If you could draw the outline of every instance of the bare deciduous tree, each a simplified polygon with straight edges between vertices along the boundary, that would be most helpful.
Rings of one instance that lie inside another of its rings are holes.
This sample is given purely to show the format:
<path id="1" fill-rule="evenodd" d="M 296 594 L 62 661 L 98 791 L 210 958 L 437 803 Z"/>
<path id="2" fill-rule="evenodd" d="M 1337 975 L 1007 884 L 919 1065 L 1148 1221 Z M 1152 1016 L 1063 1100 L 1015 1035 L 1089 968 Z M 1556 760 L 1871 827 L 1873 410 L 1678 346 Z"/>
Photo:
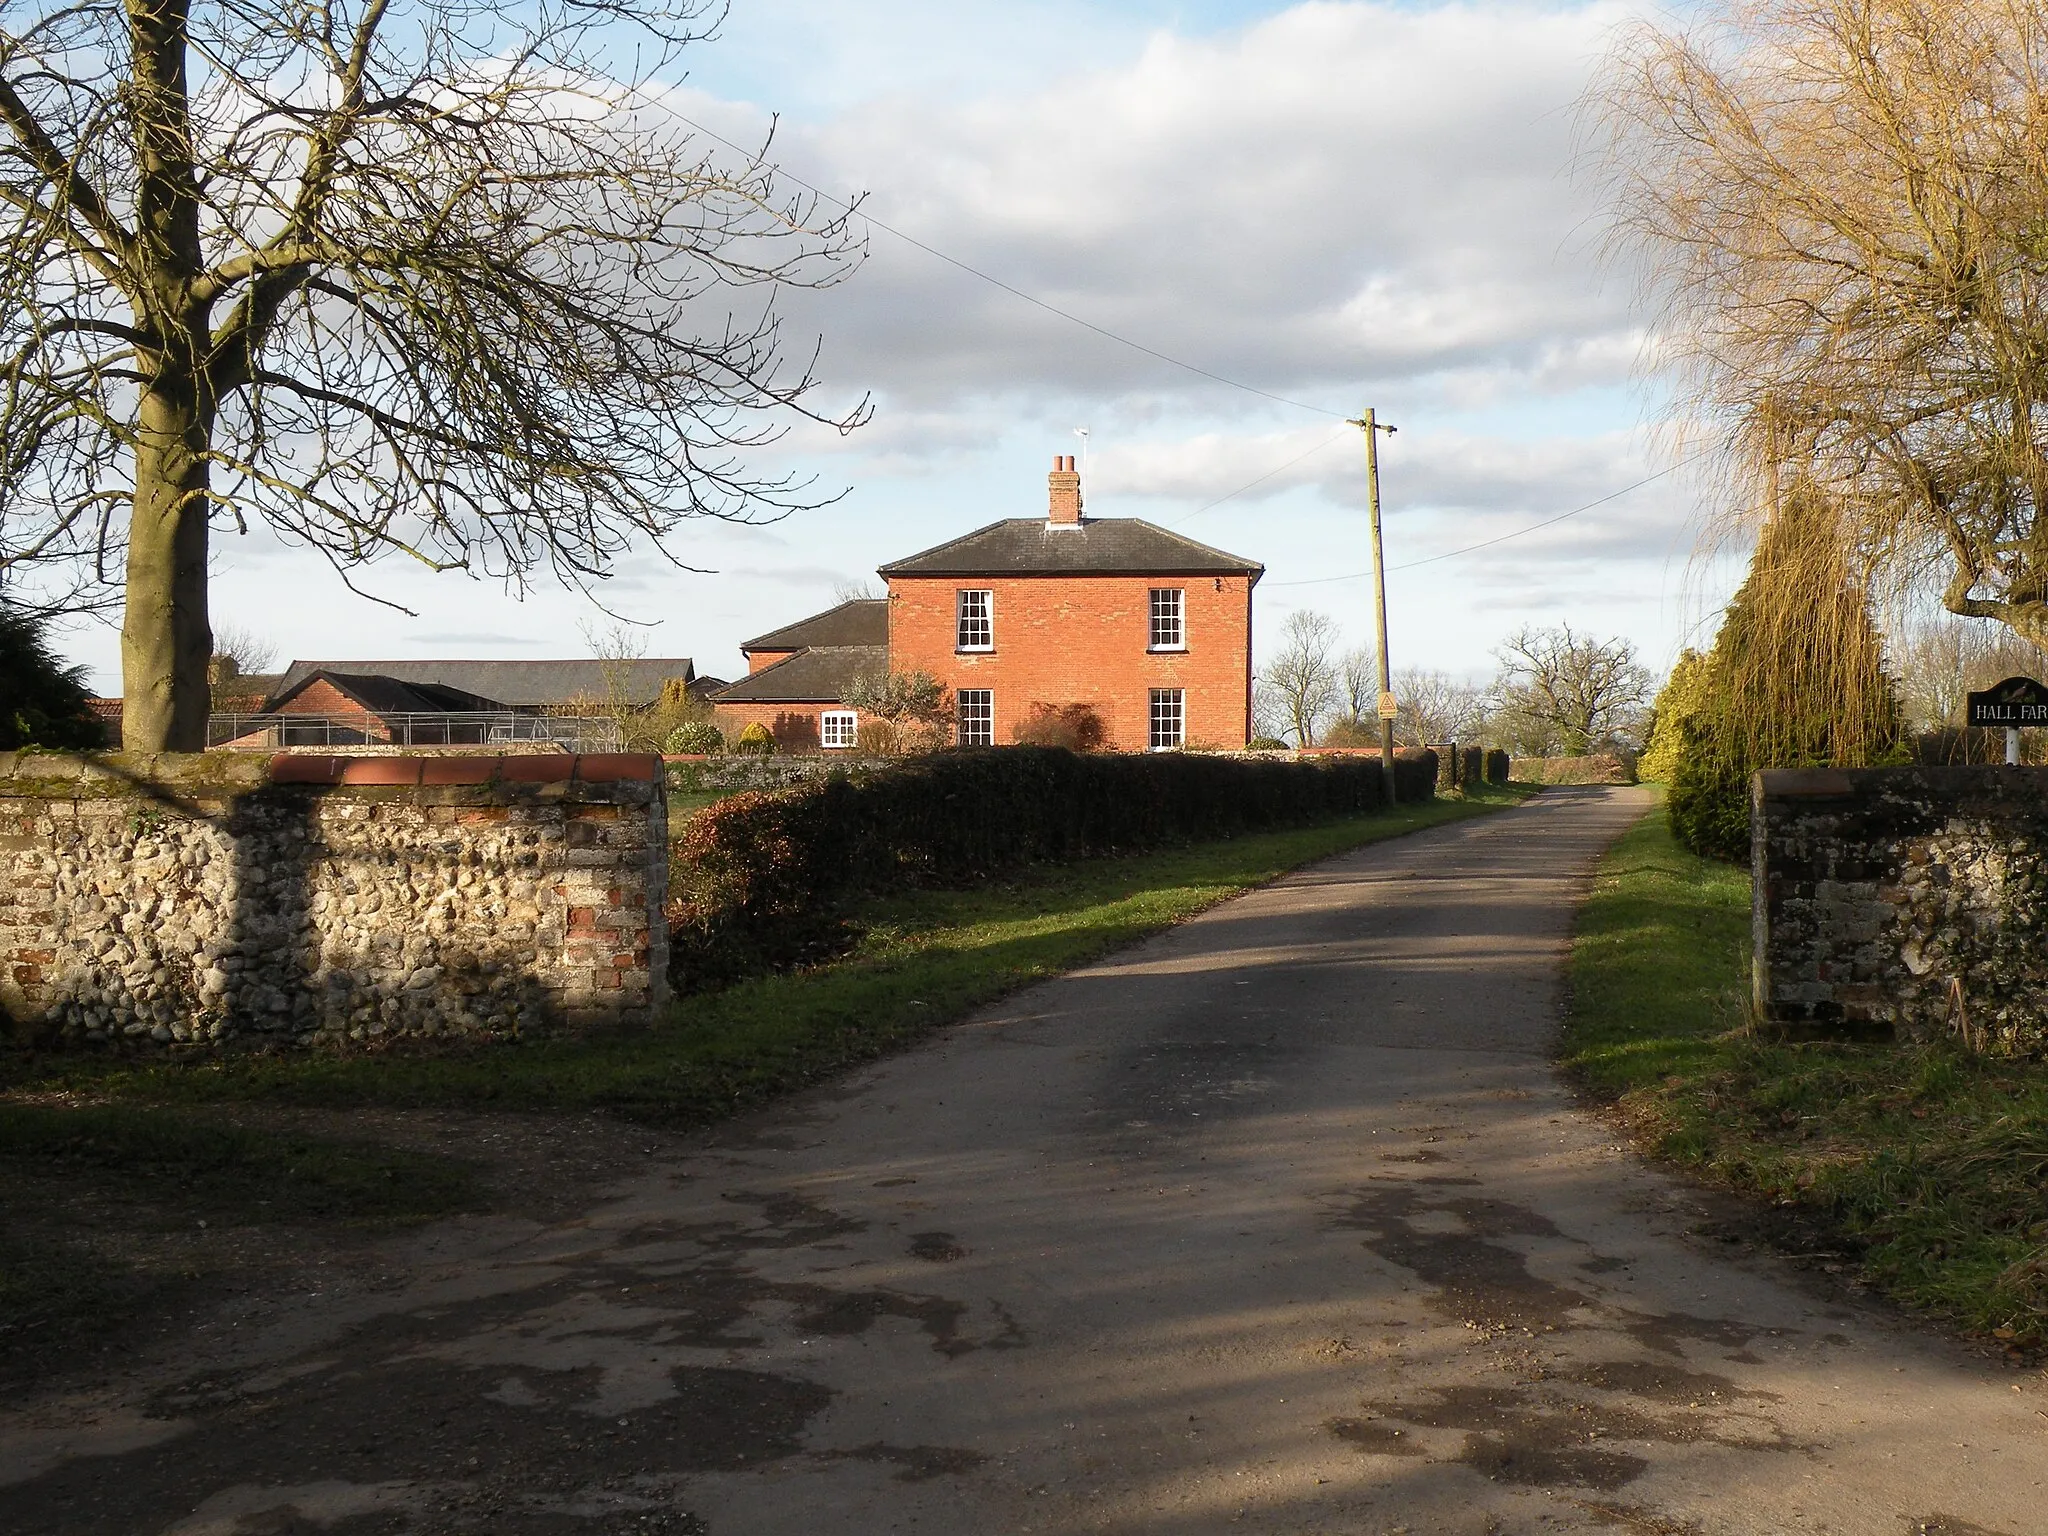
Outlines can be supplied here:
<path id="1" fill-rule="evenodd" d="M 1495 685 L 1497 704 L 1510 731 L 1517 720 L 1537 726 L 1546 743 L 1569 755 L 1582 755 L 1611 740 L 1628 740 L 1638 732 L 1655 683 L 1651 673 L 1636 663 L 1633 643 L 1621 638 L 1603 641 L 1577 634 L 1566 624 L 1553 629 L 1523 628 L 1510 636 L 1496 653 L 1502 667 Z"/>
<path id="2" fill-rule="evenodd" d="M 1283 645 L 1259 673 L 1259 683 L 1269 705 L 1301 747 L 1314 745 L 1320 728 L 1339 698 L 1340 670 L 1335 654 L 1339 628 L 1328 616 L 1307 609 L 1291 614 L 1283 627 Z"/>
<path id="3" fill-rule="evenodd" d="M 269 637 L 245 625 L 233 623 L 216 623 L 211 626 L 212 652 L 209 681 L 269 674 L 277 661 L 277 646 Z"/>
<path id="4" fill-rule="evenodd" d="M 1375 721 L 1379 689 L 1377 652 L 1369 647 L 1356 647 L 1345 652 L 1340 660 L 1337 709 L 1340 717 L 1356 722 Z"/>
<path id="5" fill-rule="evenodd" d="M 2042 650 L 2015 634 L 1978 623 L 1929 619 L 1907 626 L 1892 642 L 1891 649 L 1902 701 L 1914 725 L 1922 729 L 1964 725 L 1966 695 L 2014 675 L 2044 676 L 2048 661 Z"/>
<path id="6" fill-rule="evenodd" d="M 1644 23 L 1623 35 L 1596 100 L 1612 129 L 1620 234 L 1641 253 L 1661 321 L 1660 349 L 1690 376 L 1680 409 L 1731 426 L 1755 488 L 1745 514 L 1772 517 L 1785 490 L 1804 486 L 1839 512 L 1841 534 L 1864 571 L 1930 590 L 1955 614 L 2001 621 L 2038 644 L 2048 644 L 2048 429 L 2048 307 L 2042 289 L 2048 220 L 2048 12 L 2035 0 L 1747 0 L 1677 32 Z"/>
<path id="7" fill-rule="evenodd" d="M 1409 667 L 1393 675 L 1393 688 L 1400 711 L 1395 723 L 1397 736 L 1404 744 L 1417 746 L 1434 745 L 1471 737 L 1486 714 L 1484 691 L 1439 671 Z"/>
<path id="8" fill-rule="evenodd" d="M 764 161 L 725 170 L 662 120 L 658 98 L 606 76 L 601 59 L 633 25 L 655 41 L 658 69 L 715 8 L 705 0 L 562 0 L 536 9 L 454 0 L 399 7 L 383 0 L 0 0 L 0 568 L 17 580 L 39 562 L 84 562 L 125 589 L 126 740 L 140 749 L 202 746 L 207 709 L 207 556 L 212 529 L 262 524 L 321 553 L 343 574 L 383 554 L 517 583 L 542 567 L 573 583 L 598 576 L 636 540 L 661 546 L 688 516 L 755 518 L 806 504 L 803 485 L 751 476 L 742 461 L 814 387 L 809 366 L 787 366 L 772 301 L 783 286 L 832 281 L 858 253 L 845 225 L 781 195 Z"/>

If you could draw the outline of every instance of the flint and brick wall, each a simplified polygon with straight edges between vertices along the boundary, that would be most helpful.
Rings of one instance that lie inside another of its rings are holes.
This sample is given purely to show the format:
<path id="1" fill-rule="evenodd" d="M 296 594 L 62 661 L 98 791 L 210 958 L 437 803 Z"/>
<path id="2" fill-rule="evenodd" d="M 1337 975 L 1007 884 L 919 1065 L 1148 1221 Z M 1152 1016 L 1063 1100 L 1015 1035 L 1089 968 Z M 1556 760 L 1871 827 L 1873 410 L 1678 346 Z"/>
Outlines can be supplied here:
<path id="1" fill-rule="evenodd" d="M 0 756 L 0 1005 L 17 1036 L 134 1043 L 264 1042 L 318 1048 L 411 1038 L 480 1040 L 646 1027 L 666 1001 L 667 819 L 659 759 L 650 756 L 334 757 L 214 755 Z"/>
<path id="2" fill-rule="evenodd" d="M 1765 771 L 1753 782 L 1753 989 L 1758 1018 L 1791 1032 L 1918 1040 L 1949 1031 L 1962 1035 L 1976 1048 L 2019 1055 L 2048 1051 L 2048 769 L 1976 766 Z"/>
<path id="3" fill-rule="evenodd" d="M 892 577 L 889 582 L 889 655 L 895 672 L 928 671 L 950 688 L 991 689 L 996 744 L 1009 744 L 1035 704 L 1091 704 L 1105 724 L 1109 750 L 1144 751 L 1149 743 L 1149 693 L 1154 687 L 1183 689 L 1187 745 L 1231 749 L 1243 747 L 1250 736 L 1251 581 L 1246 575 L 1094 575 L 1086 576 Z M 957 591 L 970 588 L 993 590 L 993 651 L 957 652 Z M 1184 590 L 1185 651 L 1149 651 L 1151 588 Z"/>

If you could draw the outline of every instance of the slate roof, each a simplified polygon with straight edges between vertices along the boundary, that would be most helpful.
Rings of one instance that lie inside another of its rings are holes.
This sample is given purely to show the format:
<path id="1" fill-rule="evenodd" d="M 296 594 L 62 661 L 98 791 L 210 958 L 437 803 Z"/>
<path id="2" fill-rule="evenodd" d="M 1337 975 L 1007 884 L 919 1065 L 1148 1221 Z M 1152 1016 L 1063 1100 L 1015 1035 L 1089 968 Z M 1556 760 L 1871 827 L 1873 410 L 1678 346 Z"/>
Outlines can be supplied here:
<path id="1" fill-rule="evenodd" d="M 1261 564 L 1194 541 L 1139 518 L 1088 519 L 1076 527 L 1055 528 L 1039 517 L 1002 520 L 946 543 L 878 568 L 881 576 L 939 576 L 1138 574 L 1173 575 L 1248 574 L 1255 579 L 1264 572 Z"/>
<path id="2" fill-rule="evenodd" d="M 856 676 L 887 671 L 888 657 L 886 645 L 861 646 L 815 646 L 802 650 L 726 687 L 712 697 L 719 703 L 839 703 Z"/>
<path id="3" fill-rule="evenodd" d="M 823 612 L 789 624 L 743 643 L 739 648 L 744 654 L 756 651 L 792 651 L 811 647 L 886 646 L 888 638 L 888 600 L 884 599 L 852 599 Z"/>
<path id="4" fill-rule="evenodd" d="M 614 664 L 586 658 L 561 660 L 294 660 L 264 706 L 268 710 L 317 671 L 360 677 L 376 676 L 411 684 L 435 684 L 496 702 L 485 707 L 530 708 L 563 704 L 580 697 L 602 697 L 607 691 L 606 670 L 615 666 L 623 670 L 631 703 L 642 706 L 656 702 L 668 680 L 694 681 L 694 667 L 690 658 L 647 658 Z"/>
<path id="5" fill-rule="evenodd" d="M 290 687 L 281 689 L 268 703 L 268 712 L 284 709 L 292 698 L 317 681 L 326 681 L 358 705 L 366 713 L 382 714 L 499 711 L 507 707 L 501 702 L 438 683 L 415 683 L 380 674 L 349 674 L 323 668 L 311 672 Z"/>

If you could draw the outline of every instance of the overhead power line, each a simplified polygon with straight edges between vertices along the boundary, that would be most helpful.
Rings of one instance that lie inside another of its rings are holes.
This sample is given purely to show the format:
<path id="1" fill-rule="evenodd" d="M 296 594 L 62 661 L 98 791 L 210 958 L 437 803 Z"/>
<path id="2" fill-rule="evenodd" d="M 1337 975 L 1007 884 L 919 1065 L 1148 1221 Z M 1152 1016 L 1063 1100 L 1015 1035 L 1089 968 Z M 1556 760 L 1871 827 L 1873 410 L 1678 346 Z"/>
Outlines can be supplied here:
<path id="1" fill-rule="evenodd" d="M 828 192 L 776 163 L 769 168 L 808 192 L 929 255 L 1038 308 L 1132 350 L 1217 383 L 1291 407 L 1343 420 L 1344 414 L 1253 386 L 1184 360 L 1116 332 L 1032 294 L 883 221 L 851 201 Z M 753 158 L 753 152 L 693 119 L 656 96 L 648 99 L 676 120 L 737 153 Z"/>
<path id="2" fill-rule="evenodd" d="M 1657 472 L 1578 507 L 1516 530 L 1466 546 L 1387 568 L 1389 573 L 1412 569 L 1471 553 L 1531 534 L 1606 504 L 1667 476 L 1711 451 L 1703 449 Z M 1271 583 L 1277 587 L 1325 584 L 1366 578 L 1373 574 L 1369 570 L 1342 575 Z"/>
<path id="3" fill-rule="evenodd" d="M 1253 489 L 1287 470 L 1350 436 L 1348 430 L 1340 432 L 1260 476 L 1166 524 L 1170 528 L 1179 527 L 1196 517 Z"/>

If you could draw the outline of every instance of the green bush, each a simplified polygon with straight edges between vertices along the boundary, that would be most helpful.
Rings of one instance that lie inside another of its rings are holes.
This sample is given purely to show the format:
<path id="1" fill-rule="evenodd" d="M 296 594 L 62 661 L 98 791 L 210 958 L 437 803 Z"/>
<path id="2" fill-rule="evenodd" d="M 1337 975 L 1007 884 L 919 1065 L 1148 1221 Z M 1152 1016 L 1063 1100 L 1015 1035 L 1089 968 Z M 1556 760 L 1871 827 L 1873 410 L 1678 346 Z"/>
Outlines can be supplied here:
<path id="1" fill-rule="evenodd" d="M 664 747 L 667 753 L 679 755 L 706 755 L 721 752 L 726 748 L 723 734 L 716 725 L 705 720 L 684 723 L 669 734 Z"/>
<path id="2" fill-rule="evenodd" d="M 44 622 L 37 616 L 0 605 L 0 751 L 34 745 L 65 749 L 88 749 L 106 746 L 106 729 L 90 711 L 83 667 L 66 667 L 46 640 Z"/>
<path id="3" fill-rule="evenodd" d="M 754 721 L 745 727 L 733 745 L 733 751 L 744 754 L 766 756 L 773 755 L 777 749 L 777 742 L 772 732 L 762 722 Z"/>
<path id="4" fill-rule="evenodd" d="M 1671 830 L 1681 845 L 1702 856 L 1745 865 L 1751 858 L 1750 772 L 1715 744 L 1705 729 L 1694 722 L 1679 732 L 1681 748 L 1671 755 L 1675 765 L 1670 778 L 1667 805 Z"/>
<path id="5" fill-rule="evenodd" d="M 1289 743 L 1282 739 L 1270 736 L 1257 736 L 1250 740 L 1246 747 L 1251 751 L 1284 751 L 1291 750 Z"/>
<path id="6" fill-rule="evenodd" d="M 672 864 L 671 968 L 677 987 L 688 990 L 820 954 L 836 941 L 832 904 L 845 894 L 910 881 L 967 882 L 1031 862 L 1133 852 L 1168 844 L 1306 824 L 1379 809 L 1384 803 L 1382 768 L 1377 758 L 1276 762 L 1192 754 L 1079 754 L 1059 748 L 1014 747 L 931 754 L 859 781 L 839 777 L 782 791 L 733 794 L 698 812 L 683 825 Z M 1409 749 L 1396 759 L 1397 794 L 1405 804 L 1434 797 L 1436 754 Z"/>

